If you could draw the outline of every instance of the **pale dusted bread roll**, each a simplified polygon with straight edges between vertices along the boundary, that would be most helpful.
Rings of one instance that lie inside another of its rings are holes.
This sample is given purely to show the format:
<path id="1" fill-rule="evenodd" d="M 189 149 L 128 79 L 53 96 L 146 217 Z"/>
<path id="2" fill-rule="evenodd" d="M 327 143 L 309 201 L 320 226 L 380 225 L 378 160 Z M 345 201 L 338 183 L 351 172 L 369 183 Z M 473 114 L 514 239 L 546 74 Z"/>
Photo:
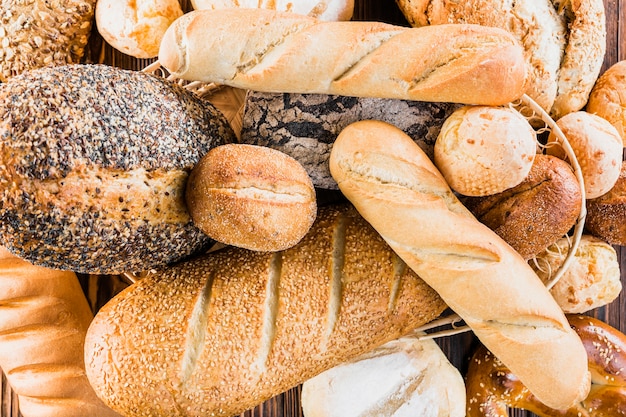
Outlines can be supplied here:
<path id="1" fill-rule="evenodd" d="M 328 0 L 324 1 L 312 0 L 190 0 L 194 9 L 219 9 L 233 7 L 256 8 L 262 8 L 282 11 L 286 11 L 309 16 L 327 21 L 347 21 L 351 19 L 354 11 L 354 0 Z"/>
<path id="2" fill-rule="evenodd" d="M 556 119 L 566 114 L 583 108 L 601 68 L 606 48 L 606 29 L 604 5 L 602 0 L 571 1 L 551 0 L 521 0 L 517 1 L 495 0 L 473 0 L 457 1 L 435 0 L 395 0 L 412 27 L 454 23 L 470 23 L 503 28 L 517 38 L 524 47 L 526 60 L 529 71 L 527 94 Z"/>
<path id="3" fill-rule="evenodd" d="M 163 35 L 172 22 L 183 14 L 180 4 L 178 0 L 97 0 L 95 15 L 97 28 L 103 39 L 116 49 L 128 55 L 138 58 L 152 58 L 157 56 Z"/>
<path id="4" fill-rule="evenodd" d="M 610 303 L 615 300 L 622 290 L 622 285 L 620 279 L 620 266 L 615 249 L 604 241 L 589 235 L 583 235 L 572 261 L 562 276 L 551 289 L 552 294 L 563 310 L 567 313 L 583 313 Z M 542 280 L 547 283 L 551 280 L 558 268 L 562 265 L 569 250 L 571 240 L 563 237 L 540 254 L 530 264 Z"/>
<path id="5" fill-rule="evenodd" d="M 444 123 L 434 146 L 434 162 L 452 189 L 465 196 L 483 196 L 495 194 L 520 184 L 528 174 L 533 164 L 537 149 L 536 133 L 525 117 L 511 107 L 465 106 L 452 113 Z"/>
<path id="6" fill-rule="evenodd" d="M 624 143 L 626 136 L 626 85 L 624 81 L 626 78 L 626 60 L 622 60 L 609 67 L 604 73 L 600 75 L 590 94 L 586 107 L 586 111 L 597 115 L 609 121 L 618 131 Z"/>
<path id="7" fill-rule="evenodd" d="M 596 115 L 583 111 L 567 114 L 556 122 L 567 139 L 579 163 L 584 181 L 585 195 L 587 199 L 597 198 L 608 192 L 615 184 L 620 174 L 623 150 L 622 141 L 618 131 L 610 122 Z M 560 139 L 551 131 L 546 152 L 565 160 L 567 156 L 562 146 L 558 145 Z"/>
<path id="8" fill-rule="evenodd" d="M 195 225 L 216 241 L 226 244 L 259 251 L 280 251 L 293 246 L 301 240 L 310 228 L 316 216 L 317 205 L 314 186 L 304 167 L 292 157 L 275 149 L 248 144 L 227 144 L 211 149 L 199 162 L 189 176 L 185 195 L 187 206 Z"/>
<path id="9" fill-rule="evenodd" d="M 371 416 L 402 417 L 406 416 L 433 417 L 465 417 L 465 384 L 460 372 L 450 363 L 435 341 L 431 339 L 420 340 L 417 335 L 409 335 L 390 342 L 350 361 L 339 365 L 324 372 L 305 382 L 302 387 L 301 401 L 304 417 L 356 417 Z"/>

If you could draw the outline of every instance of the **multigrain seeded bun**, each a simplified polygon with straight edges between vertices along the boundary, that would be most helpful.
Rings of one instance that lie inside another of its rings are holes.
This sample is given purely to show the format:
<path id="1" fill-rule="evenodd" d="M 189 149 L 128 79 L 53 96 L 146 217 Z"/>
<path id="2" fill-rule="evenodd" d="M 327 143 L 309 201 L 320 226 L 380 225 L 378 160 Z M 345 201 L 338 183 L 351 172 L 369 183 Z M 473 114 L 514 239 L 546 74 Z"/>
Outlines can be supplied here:
<path id="1" fill-rule="evenodd" d="M 288 249 L 300 241 L 309 230 L 316 216 L 317 206 L 314 186 L 304 167 L 292 157 L 275 149 L 248 144 L 228 144 L 211 149 L 201 160 L 190 174 L 186 191 L 186 202 L 194 223 L 209 236 L 222 243 L 258 251 L 276 251 Z"/>
<path id="2" fill-rule="evenodd" d="M 585 198 L 594 199 L 606 193 L 613 187 L 619 176 L 623 152 L 622 140 L 617 130 L 611 123 L 599 116 L 585 111 L 570 113 L 557 120 L 556 123 L 568 140 L 580 166 L 585 188 Z M 566 160 L 567 156 L 556 135 L 552 131 L 548 139 L 547 153 Z"/>
<path id="3" fill-rule="evenodd" d="M 528 176 L 517 186 L 500 193 L 486 197 L 468 198 L 462 200 L 467 208 L 483 223 L 493 230 L 518 252 L 524 259 L 530 259 L 560 238 L 574 225 L 580 213 L 583 202 L 580 186 L 569 164 L 558 158 L 549 155 L 537 154 Z"/>
<path id="4" fill-rule="evenodd" d="M 452 189 L 465 196 L 485 196 L 495 194 L 517 185 L 527 176 L 531 168 L 537 149 L 536 134 L 528 120 L 515 110 L 509 107 L 481 106 L 465 106 L 454 111 L 443 124 L 434 146 L 434 162 Z"/>
<path id="5" fill-rule="evenodd" d="M 165 32 L 174 20 L 183 15 L 179 0 L 98 0 L 96 5 L 95 16 L 97 28 L 105 41 L 118 50 L 128 55 L 138 58 L 152 58 L 157 56 L 161 40 Z"/>
<path id="6" fill-rule="evenodd" d="M 227 140 L 234 140 L 234 133 L 223 116 L 213 106 L 180 87 L 156 76 L 102 65 L 72 65 L 37 70 L 17 76 L 0 86 L 0 232 L 6 247 L 13 253 L 38 265 L 84 273 L 119 273 L 125 271 L 139 271 L 176 261 L 209 246 L 214 242 L 194 226 L 184 203 L 184 187 L 190 171 L 206 152 Z"/>
<path id="7" fill-rule="evenodd" d="M 620 293 L 622 288 L 620 277 L 620 266 L 615 249 L 610 245 L 602 240 L 590 235 L 583 235 L 570 264 L 563 274 L 550 291 L 565 313 L 583 313 L 610 303 L 616 299 Z M 538 275 L 546 284 L 550 282 L 563 263 L 571 245 L 571 239 L 563 237 L 537 256 L 535 260 L 529 262 Z"/>
<path id="8" fill-rule="evenodd" d="M 585 225 L 588 232 L 595 236 L 615 245 L 626 246 L 626 162 L 622 161 L 621 170 L 617 181 L 614 186 L 609 192 L 598 198 L 587 200 L 586 204 L 587 208 L 587 215 Z"/>

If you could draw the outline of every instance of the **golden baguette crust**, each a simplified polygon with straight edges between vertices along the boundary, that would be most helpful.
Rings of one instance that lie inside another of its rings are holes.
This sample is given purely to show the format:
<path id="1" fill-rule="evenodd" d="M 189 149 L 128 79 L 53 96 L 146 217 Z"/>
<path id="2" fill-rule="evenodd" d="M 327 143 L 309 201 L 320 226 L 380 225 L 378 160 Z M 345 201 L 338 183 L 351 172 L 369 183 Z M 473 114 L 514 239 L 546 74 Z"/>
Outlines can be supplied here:
<path id="1" fill-rule="evenodd" d="M 420 148 L 402 131 L 386 123 L 377 121 L 362 121 L 354 123 L 343 130 L 334 144 L 330 159 L 331 173 L 346 196 L 407 264 L 437 291 L 450 307 L 463 318 L 482 342 L 517 375 L 540 400 L 556 408 L 565 408 L 586 396 L 590 386 L 585 351 L 579 338 L 570 328 L 564 314 L 541 281 L 522 257 L 492 231 L 476 220 L 454 195 L 441 174 Z"/>
<path id="2" fill-rule="evenodd" d="M 19 400 L 21 414 L 25 417 L 77 417 L 92 416 L 113 417 L 118 415 L 100 401 L 91 387 L 86 376 L 83 358 L 84 336 L 93 317 L 76 275 L 71 272 L 58 271 L 36 266 L 13 255 L 4 248 L 0 246 L 0 365 Z"/>
<path id="3" fill-rule="evenodd" d="M 159 62 L 178 78 L 223 84 L 259 91 L 274 92 L 334 94 L 338 95 L 497 105 L 507 103 L 520 97 L 525 89 L 526 69 L 522 47 L 510 34 L 502 29 L 471 25 L 447 25 L 419 28 L 409 28 L 376 22 L 325 22 L 305 16 L 262 9 L 231 8 L 219 10 L 197 10 L 182 16 L 171 25 L 162 40 L 159 55 Z"/>
<path id="4" fill-rule="evenodd" d="M 438 316 L 446 308 L 441 299 L 398 258 L 351 206 L 323 207 L 312 229 L 298 245 L 284 252 L 262 253 L 232 247 L 163 269 L 133 285 L 104 306 L 96 316 L 88 332 L 85 351 L 88 376 L 98 395 L 113 408 L 128 416 L 195 416 L 200 415 L 231 416 L 243 412 L 325 370 L 406 333 Z"/>

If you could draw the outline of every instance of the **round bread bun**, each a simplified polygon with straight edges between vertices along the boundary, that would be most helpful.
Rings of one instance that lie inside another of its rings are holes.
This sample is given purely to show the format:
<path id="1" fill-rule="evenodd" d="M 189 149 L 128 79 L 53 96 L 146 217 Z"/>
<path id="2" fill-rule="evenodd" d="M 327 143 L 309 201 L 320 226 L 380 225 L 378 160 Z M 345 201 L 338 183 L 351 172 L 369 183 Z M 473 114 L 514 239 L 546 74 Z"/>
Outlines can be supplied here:
<path id="1" fill-rule="evenodd" d="M 585 188 L 585 198 L 590 199 L 596 198 L 606 193 L 612 188 L 619 177 L 623 151 L 622 140 L 616 128 L 608 121 L 596 115 L 583 111 L 578 111 L 566 115 L 555 122 L 568 140 L 580 166 Z M 568 159 L 561 145 L 557 145 L 559 138 L 551 131 L 548 141 L 546 153 L 565 159 Z"/>
<path id="2" fill-rule="evenodd" d="M 279 251 L 293 246 L 301 240 L 308 231 L 316 217 L 317 206 L 315 190 L 311 180 L 303 166 L 293 158 L 277 150 L 260 146 L 243 144 L 226 144 L 213 149 L 206 154 L 191 172 L 187 185 L 186 200 L 189 211 L 196 226 L 213 239 L 221 243 L 257 251 Z"/>
<path id="3" fill-rule="evenodd" d="M 395 0 L 402 12 L 412 26 L 419 26 L 454 23 L 467 23 L 498 27 L 511 32 L 520 42 L 524 48 L 528 71 L 528 86 L 526 93 L 555 119 L 584 107 L 602 66 L 606 49 L 606 32 L 605 13 L 603 0 L 572 1 L 568 2 L 557 0 L 519 0 L 514 2 L 499 0 L 472 0 L 458 1 L 436 0 Z"/>
<path id="4" fill-rule="evenodd" d="M 537 154 L 528 176 L 517 186 L 494 195 L 483 197 L 465 198 L 463 202 L 476 218 L 493 230 L 508 243 L 525 259 L 531 259 L 567 233 L 576 222 L 580 214 L 583 200 L 579 183 L 569 164 L 557 157 L 541 154 Z"/>
<path id="5" fill-rule="evenodd" d="M 607 120 L 618 130 L 623 143 L 626 136 L 626 59 L 616 63 L 607 69 L 604 73 L 600 75 L 590 94 L 586 107 L 586 111 L 590 113 L 595 114 Z"/>
<path id="6" fill-rule="evenodd" d="M 607 193 L 598 198 L 587 200 L 586 204 L 587 210 L 587 215 L 585 223 L 586 230 L 591 234 L 614 245 L 626 246 L 626 162 L 622 162 L 620 174 L 613 188 Z"/>
<path id="7" fill-rule="evenodd" d="M 565 313 L 583 313 L 608 304 L 615 300 L 621 292 L 620 267 L 615 249 L 606 242 L 590 235 L 585 234 L 581 238 L 576 252 L 570 264 L 561 277 L 550 290 L 552 295 Z M 569 251 L 571 240 L 566 237 L 563 237 L 537 256 L 530 264 L 538 275 L 546 284 L 550 282 L 554 274 L 563 263 Z"/>
<path id="8" fill-rule="evenodd" d="M 485 196 L 495 194 L 517 185 L 528 175 L 537 151 L 536 133 L 525 117 L 511 107 L 471 106 L 464 106 L 453 112 L 443 124 L 434 146 L 434 162 L 452 189 L 465 196 Z"/>
<path id="9" fill-rule="evenodd" d="M 410 335 L 388 343 L 351 361 L 332 368 L 303 383 L 301 399 L 304 417 L 355 417 L 371 415 L 382 415 L 390 417 L 412 416 L 429 417 L 465 417 L 465 386 L 461 374 L 448 360 L 434 340 L 430 339 L 420 340 L 416 335 Z"/>
<path id="10" fill-rule="evenodd" d="M 165 32 L 174 20 L 183 15 L 179 0 L 98 0 L 96 4 L 95 15 L 97 29 L 105 41 L 122 53 L 138 58 L 146 59 L 157 57 L 161 41 Z"/>

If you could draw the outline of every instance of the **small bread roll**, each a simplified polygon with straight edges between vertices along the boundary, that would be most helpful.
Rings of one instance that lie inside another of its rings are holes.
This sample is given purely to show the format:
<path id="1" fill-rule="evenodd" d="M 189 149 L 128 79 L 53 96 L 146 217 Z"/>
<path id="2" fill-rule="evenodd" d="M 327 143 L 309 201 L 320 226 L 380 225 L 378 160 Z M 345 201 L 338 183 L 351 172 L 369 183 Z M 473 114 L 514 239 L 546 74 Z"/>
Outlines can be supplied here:
<path id="1" fill-rule="evenodd" d="M 305 417 L 353 417 L 382 415 L 390 417 L 412 416 L 427 417 L 465 417 L 465 384 L 459 371 L 450 363 L 437 344 L 432 339 L 420 340 L 413 334 L 388 343 L 351 361 L 330 369 L 305 382 L 302 389 L 301 401 Z"/>
<path id="2" fill-rule="evenodd" d="M 549 155 L 537 154 L 529 174 L 519 185 L 492 196 L 467 198 L 463 201 L 467 208 L 483 223 L 493 230 L 508 243 L 525 259 L 530 259 L 558 240 L 573 227 L 580 214 L 583 200 L 580 185 L 569 164 L 558 158 Z"/>
<path id="3" fill-rule="evenodd" d="M 316 217 L 317 206 L 315 190 L 311 180 L 303 166 L 289 155 L 273 149 L 254 145 L 238 144 L 227 144 L 215 148 L 207 153 L 192 171 L 187 184 L 186 199 L 188 209 L 195 225 L 214 240 L 225 244 L 258 251 L 278 251 L 293 247 L 307 233 Z"/>
<path id="4" fill-rule="evenodd" d="M 620 267 L 615 249 L 607 243 L 590 235 L 583 235 L 573 259 L 564 273 L 550 291 L 565 313 L 583 313 L 608 304 L 615 300 L 621 292 Z M 548 283 L 563 263 L 570 247 L 570 239 L 563 237 L 537 256 L 536 260 L 530 264 L 544 282 Z"/>
<path id="5" fill-rule="evenodd" d="M 536 134 L 529 122 L 517 111 L 508 107 L 474 106 L 466 106 L 457 110 L 448 117 L 442 127 L 434 147 L 434 162 L 452 189 L 461 194 L 468 196 L 484 196 L 498 193 L 517 185 L 526 177 L 531 168 L 537 150 Z"/>
<path id="6" fill-rule="evenodd" d="M 626 135 L 626 85 L 624 81 L 626 78 L 626 59 L 616 63 L 610 67 L 602 74 L 598 78 L 590 94 L 586 107 L 586 111 L 590 113 L 595 114 L 607 120 L 617 129 L 623 142 Z"/>
<path id="7" fill-rule="evenodd" d="M 626 162 L 622 162 L 620 175 L 613 188 L 607 193 L 598 198 L 587 200 L 586 204 L 587 208 L 587 215 L 585 225 L 587 231 L 593 235 L 614 245 L 626 246 Z"/>
<path id="8" fill-rule="evenodd" d="M 622 140 L 617 130 L 611 123 L 599 116 L 583 111 L 579 111 L 568 114 L 557 120 L 556 124 L 561 130 L 567 139 L 580 165 L 585 187 L 585 195 L 587 199 L 597 198 L 610 190 L 616 182 L 620 172 L 622 157 Z M 560 140 L 552 131 L 548 139 L 547 153 L 563 159 L 567 158 L 562 146 L 555 146 Z"/>
<path id="9" fill-rule="evenodd" d="M 158 55 L 161 40 L 165 32 L 172 22 L 183 14 L 179 0 L 97 0 L 95 14 L 97 28 L 103 39 L 113 47 L 123 53 L 138 58 L 152 58 Z"/>

